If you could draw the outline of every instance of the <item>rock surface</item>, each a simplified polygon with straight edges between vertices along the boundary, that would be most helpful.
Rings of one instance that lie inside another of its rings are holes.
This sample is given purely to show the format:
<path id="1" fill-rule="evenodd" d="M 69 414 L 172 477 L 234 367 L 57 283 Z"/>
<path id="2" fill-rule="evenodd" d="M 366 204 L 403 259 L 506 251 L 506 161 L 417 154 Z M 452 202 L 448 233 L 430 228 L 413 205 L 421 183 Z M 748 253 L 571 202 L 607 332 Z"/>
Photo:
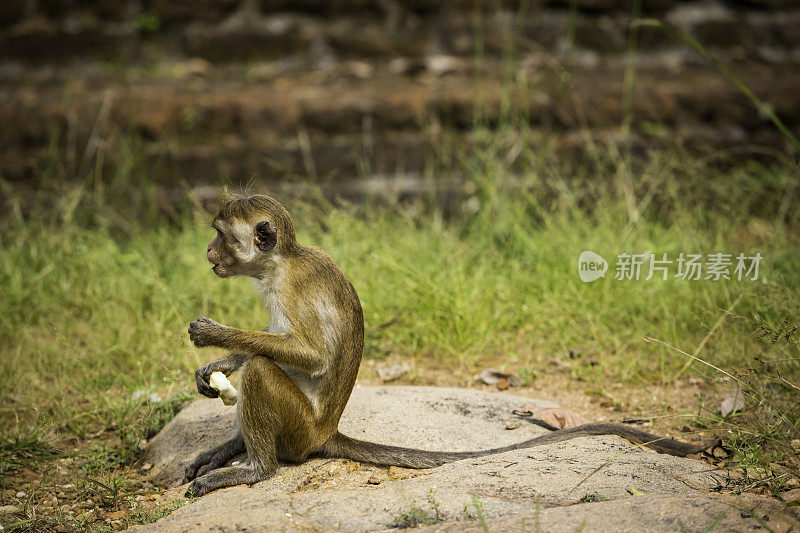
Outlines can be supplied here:
<path id="1" fill-rule="evenodd" d="M 765 523 L 774 531 L 786 531 L 796 526 L 797 516 L 787 511 L 781 503 L 771 498 L 753 495 L 732 496 L 726 495 L 682 495 L 678 496 L 642 495 L 619 500 L 578 504 L 566 507 L 555 507 L 530 510 L 508 518 L 485 520 L 489 530 L 495 532 L 507 531 L 586 532 L 644 532 L 707 531 L 742 531 L 762 529 Z M 454 522 L 423 528 L 419 531 L 428 531 L 468 533 L 485 531 L 480 523 Z"/>
<path id="2" fill-rule="evenodd" d="M 356 387 L 340 422 L 340 431 L 351 437 L 395 445 L 458 451 L 505 446 L 537 436 L 545 431 L 531 424 L 525 424 L 513 432 L 504 429 L 507 424 L 518 420 L 510 411 L 531 404 L 530 399 L 463 389 L 400 386 L 396 387 Z M 184 408 L 149 444 L 147 462 L 155 465 L 149 473 L 150 480 L 161 486 L 173 486 L 181 481 L 185 467 L 196 454 L 219 445 L 229 438 L 236 425 L 236 407 L 225 407 L 220 400 L 201 399 Z M 533 401 L 536 407 L 553 407 L 553 403 Z"/>
<path id="3" fill-rule="evenodd" d="M 433 526 L 437 530 L 454 531 L 481 530 L 478 508 L 491 531 L 519 530 L 523 523 L 532 529 L 547 531 L 641 531 L 702 530 L 717 520 L 719 528 L 750 529 L 768 516 L 770 527 L 796 520 L 778 501 L 758 496 L 737 497 L 713 493 L 725 487 L 728 475 L 701 461 L 663 455 L 633 446 L 616 436 L 573 439 L 572 441 L 456 462 L 434 469 L 418 471 L 361 464 L 346 460 L 314 459 L 300 465 L 281 466 L 274 477 L 251 487 L 239 486 L 219 490 L 178 509 L 158 522 L 137 528 L 141 531 L 295 531 L 370 531 L 394 528 L 398 523 Z M 545 431 L 528 423 L 510 432 L 505 425 L 516 420 L 510 410 L 532 404 L 529 398 L 471 390 L 417 387 L 361 387 L 354 392 L 339 426 L 342 432 L 355 437 L 392 444 L 431 449 L 465 450 L 495 447 L 521 441 Z M 219 400 L 199 400 L 189 405 L 150 442 L 147 461 L 155 465 L 149 474 L 154 483 L 176 487 L 185 465 L 194 455 L 225 440 L 235 423 L 235 408 L 224 407 Z M 167 491 L 161 501 L 182 500 L 183 487 Z M 588 497 L 610 501 L 579 503 Z M 547 402 L 532 402 L 541 407 L 553 406 Z"/>

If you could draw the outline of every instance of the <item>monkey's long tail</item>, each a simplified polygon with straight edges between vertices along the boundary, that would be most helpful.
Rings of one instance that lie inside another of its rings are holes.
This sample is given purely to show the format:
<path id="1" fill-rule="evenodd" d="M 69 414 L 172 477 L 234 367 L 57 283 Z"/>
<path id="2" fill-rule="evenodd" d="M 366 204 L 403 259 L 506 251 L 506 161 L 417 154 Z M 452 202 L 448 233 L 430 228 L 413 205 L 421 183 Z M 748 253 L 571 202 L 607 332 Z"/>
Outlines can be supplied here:
<path id="1" fill-rule="evenodd" d="M 327 441 L 317 455 L 334 458 L 342 458 L 382 465 L 412 468 L 430 468 L 461 459 L 475 458 L 520 449 L 561 442 L 585 436 L 616 435 L 638 444 L 646 446 L 658 452 L 682 457 L 715 448 L 722 448 L 721 440 L 717 439 L 705 444 L 695 445 L 652 434 L 620 424 L 586 424 L 573 428 L 560 430 L 508 446 L 480 451 L 458 452 L 447 452 L 431 451 L 380 444 L 351 438 L 338 432 Z"/>

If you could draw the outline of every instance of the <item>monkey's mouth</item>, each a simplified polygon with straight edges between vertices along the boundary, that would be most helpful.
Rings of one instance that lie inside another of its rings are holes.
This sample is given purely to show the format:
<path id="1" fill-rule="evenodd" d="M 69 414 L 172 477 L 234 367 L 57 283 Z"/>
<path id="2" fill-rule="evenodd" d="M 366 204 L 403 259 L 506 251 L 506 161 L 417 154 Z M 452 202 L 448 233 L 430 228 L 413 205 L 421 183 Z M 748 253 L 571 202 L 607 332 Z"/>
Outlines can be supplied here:
<path id="1" fill-rule="evenodd" d="M 217 269 L 222 265 L 218 264 L 213 264 L 212 269 L 213 272 L 219 277 L 223 278 L 228 276 L 229 275 L 225 272 L 224 267 Z"/>

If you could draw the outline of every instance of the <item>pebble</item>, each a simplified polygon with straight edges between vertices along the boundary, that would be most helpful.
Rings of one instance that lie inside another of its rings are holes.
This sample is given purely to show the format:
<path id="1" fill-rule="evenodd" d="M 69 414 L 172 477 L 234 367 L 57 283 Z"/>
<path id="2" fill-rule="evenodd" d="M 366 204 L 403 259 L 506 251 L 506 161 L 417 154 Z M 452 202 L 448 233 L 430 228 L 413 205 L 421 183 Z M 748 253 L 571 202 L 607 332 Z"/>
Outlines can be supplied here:
<path id="1" fill-rule="evenodd" d="M 4 515 L 5 514 L 19 514 L 21 510 L 17 507 L 13 505 L 3 505 L 5 506 L 0 506 L 0 516 Z"/>
<path id="2" fill-rule="evenodd" d="M 23 498 L 24 498 L 28 495 L 24 492 L 20 491 L 21 492 L 17 492 L 15 496 L 20 499 Z"/>

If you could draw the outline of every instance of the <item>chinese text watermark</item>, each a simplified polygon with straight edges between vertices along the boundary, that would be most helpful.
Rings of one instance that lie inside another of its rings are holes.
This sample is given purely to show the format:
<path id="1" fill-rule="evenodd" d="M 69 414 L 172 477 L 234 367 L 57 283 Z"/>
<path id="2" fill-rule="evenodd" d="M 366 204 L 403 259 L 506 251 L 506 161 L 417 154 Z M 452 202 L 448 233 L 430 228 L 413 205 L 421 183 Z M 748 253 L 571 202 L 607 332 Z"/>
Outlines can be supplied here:
<path id="1" fill-rule="evenodd" d="M 676 255 L 647 253 L 636 254 L 622 253 L 617 256 L 614 271 L 614 280 L 644 280 L 657 279 L 666 280 L 670 277 L 688 281 L 707 280 L 711 281 L 730 280 L 757 280 L 762 257 L 759 252 L 754 255 L 723 253 L 697 254 L 682 252 Z M 581 253 L 578 262 L 579 275 L 582 281 L 590 282 L 605 276 L 609 268 L 608 262 L 600 255 L 588 250 Z"/>

